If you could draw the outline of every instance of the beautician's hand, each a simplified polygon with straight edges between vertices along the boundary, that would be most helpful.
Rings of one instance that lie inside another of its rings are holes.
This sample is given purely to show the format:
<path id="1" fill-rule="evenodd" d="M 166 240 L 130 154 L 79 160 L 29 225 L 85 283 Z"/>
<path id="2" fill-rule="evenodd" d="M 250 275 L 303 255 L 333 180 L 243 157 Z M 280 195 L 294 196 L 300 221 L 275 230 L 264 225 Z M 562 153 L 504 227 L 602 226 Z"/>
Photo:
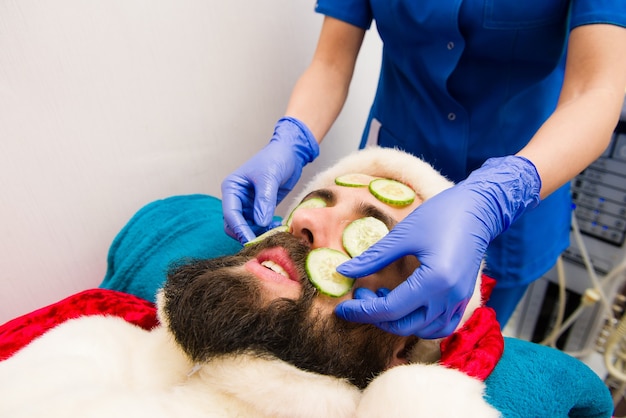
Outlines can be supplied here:
<path id="1" fill-rule="evenodd" d="M 313 135 L 303 122 L 291 117 L 284 117 L 277 122 L 273 136 L 268 144 L 233 173 L 224 179 L 221 186 L 222 194 L 222 203 L 225 231 L 232 237 L 239 240 L 242 244 L 255 238 L 254 229 L 260 232 L 263 227 L 268 227 L 273 217 L 276 207 L 291 190 L 300 178 L 303 167 L 319 155 L 319 147 Z"/>
<path id="2" fill-rule="evenodd" d="M 422 338 L 439 338 L 451 334 L 457 326 L 471 297 L 482 259 L 491 240 L 503 231 L 528 208 L 538 204 L 541 181 L 533 163 L 522 157 L 509 156 L 487 160 L 484 165 L 459 184 L 427 200 L 393 228 L 387 235 L 359 256 L 341 265 L 337 270 L 344 275 L 357 278 L 372 274 L 402 256 L 415 255 L 422 263 L 402 284 L 390 292 L 373 293 L 364 288 L 356 289 L 354 298 L 338 305 L 335 313 L 346 320 L 374 324 L 386 331 L 400 335 L 416 335 Z"/>

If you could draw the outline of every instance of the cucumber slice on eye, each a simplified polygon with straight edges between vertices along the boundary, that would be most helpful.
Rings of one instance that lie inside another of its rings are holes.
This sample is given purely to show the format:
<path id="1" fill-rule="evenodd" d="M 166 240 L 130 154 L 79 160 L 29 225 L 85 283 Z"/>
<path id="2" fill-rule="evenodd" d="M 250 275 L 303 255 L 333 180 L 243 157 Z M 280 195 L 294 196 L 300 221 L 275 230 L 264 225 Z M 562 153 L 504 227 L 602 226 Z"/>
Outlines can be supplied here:
<path id="1" fill-rule="evenodd" d="M 335 178 L 335 184 L 346 187 L 364 187 L 368 186 L 370 182 L 375 178 L 372 176 L 360 173 L 348 173 Z"/>
<path id="2" fill-rule="evenodd" d="M 286 225 L 281 225 L 277 227 L 269 230 L 258 236 L 254 239 L 249 241 L 244 244 L 244 247 L 247 246 L 258 243 L 258 242 L 262 241 L 270 236 L 275 234 L 279 232 L 288 232 L 290 228 Z"/>
<path id="3" fill-rule="evenodd" d="M 378 219 L 373 217 L 364 217 L 356 220 L 349 224 L 344 230 L 342 237 L 343 246 L 351 257 L 356 257 L 386 235 L 389 231 L 385 223 Z"/>
<path id="4" fill-rule="evenodd" d="M 355 280 L 342 275 L 336 271 L 336 267 L 344 262 L 350 260 L 349 256 L 337 250 L 329 248 L 318 248 L 311 251 L 307 257 L 306 264 L 306 271 L 310 281 L 321 293 L 333 297 L 339 297 L 344 295 L 350 291 Z"/>
<path id="5" fill-rule="evenodd" d="M 370 192 L 380 201 L 393 206 L 406 206 L 412 203 L 415 199 L 416 195 L 415 191 L 406 185 L 398 181 L 390 179 L 377 179 L 370 182 L 369 187 Z"/>
<path id="6" fill-rule="evenodd" d="M 292 210 L 286 222 L 287 227 L 291 225 L 291 224 L 294 213 L 299 209 L 306 208 L 321 208 L 327 206 L 326 201 L 320 198 L 312 198 L 302 202 Z"/>

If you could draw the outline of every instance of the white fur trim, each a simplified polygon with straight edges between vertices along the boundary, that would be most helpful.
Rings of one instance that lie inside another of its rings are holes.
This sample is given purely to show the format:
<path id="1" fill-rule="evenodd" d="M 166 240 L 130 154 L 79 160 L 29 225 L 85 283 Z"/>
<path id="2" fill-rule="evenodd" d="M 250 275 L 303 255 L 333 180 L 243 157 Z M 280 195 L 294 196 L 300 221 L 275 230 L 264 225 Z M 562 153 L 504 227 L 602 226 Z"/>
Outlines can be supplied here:
<path id="1" fill-rule="evenodd" d="M 437 365 L 411 365 L 394 367 L 375 379 L 363 393 L 343 380 L 304 371 L 279 360 L 248 355 L 225 357 L 208 362 L 196 373 L 187 378 L 192 365 L 162 326 L 147 332 L 116 317 L 91 316 L 67 321 L 34 341 L 10 358 L 0 363 L 0 387 L 4 388 L 0 402 L 0 416 L 27 418 L 38 416 L 61 418 L 76 416 L 95 418 L 122 416 L 154 418 L 220 418 L 241 416 L 282 418 L 329 417 L 337 418 L 410 417 L 495 417 L 499 415 L 482 399 L 484 384 L 460 372 Z"/>
<path id="2" fill-rule="evenodd" d="M 438 365 L 420 365 L 415 364 L 395 367 L 378 376 L 365 390 L 355 416 L 359 418 L 417 417 L 458 418 L 462 417 L 493 418 L 501 417 L 499 412 L 486 402 L 484 398 L 485 383 L 470 377 L 461 372 Z"/>
<path id="3" fill-rule="evenodd" d="M 360 397 L 360 391 L 354 386 L 341 379 L 300 370 L 294 366 L 276 359 L 261 358 L 253 355 L 239 355 L 237 356 L 227 356 L 213 360 L 203 366 L 199 374 L 204 386 L 216 389 L 246 403 L 260 416 L 279 418 L 328 417 L 339 418 L 348 418 L 353 416 Z"/>

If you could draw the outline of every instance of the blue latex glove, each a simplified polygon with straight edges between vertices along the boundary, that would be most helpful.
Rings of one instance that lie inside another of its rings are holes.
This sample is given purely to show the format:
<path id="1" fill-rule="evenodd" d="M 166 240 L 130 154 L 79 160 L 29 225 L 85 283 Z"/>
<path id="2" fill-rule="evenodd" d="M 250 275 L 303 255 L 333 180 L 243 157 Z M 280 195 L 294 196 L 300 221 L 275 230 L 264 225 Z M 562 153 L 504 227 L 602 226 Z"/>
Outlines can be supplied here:
<path id="1" fill-rule="evenodd" d="M 243 243 L 256 238 L 253 229 L 259 233 L 272 226 L 271 223 L 276 207 L 291 190 L 300 178 L 303 167 L 319 155 L 319 147 L 313 135 L 304 123 L 292 117 L 283 117 L 277 122 L 273 136 L 268 144 L 233 173 L 224 179 L 221 186 L 224 227 L 227 234 Z"/>
<path id="2" fill-rule="evenodd" d="M 403 283 L 392 291 L 375 293 L 365 288 L 356 289 L 353 299 L 339 304 L 336 309 L 337 315 L 349 321 L 371 323 L 386 331 L 400 335 L 416 335 L 422 338 L 440 338 L 451 334 L 458 325 L 473 291 L 481 263 L 491 240 L 508 228 L 527 208 L 538 205 L 541 181 L 534 165 L 524 157 L 508 156 L 488 160 L 464 181 L 427 200 L 393 228 L 387 235 L 359 256 L 341 265 L 337 270 L 342 274 L 355 278 L 370 275 L 403 256 L 414 254 L 422 263 Z"/>

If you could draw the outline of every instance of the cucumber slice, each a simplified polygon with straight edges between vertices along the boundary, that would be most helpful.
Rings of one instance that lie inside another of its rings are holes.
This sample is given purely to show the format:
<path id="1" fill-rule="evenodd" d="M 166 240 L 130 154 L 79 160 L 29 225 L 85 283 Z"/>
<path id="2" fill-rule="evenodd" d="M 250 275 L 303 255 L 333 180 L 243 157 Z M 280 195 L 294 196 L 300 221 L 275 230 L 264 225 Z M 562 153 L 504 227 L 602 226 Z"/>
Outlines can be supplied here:
<path id="1" fill-rule="evenodd" d="M 286 222 L 286 226 L 290 226 L 292 221 L 293 214 L 299 209 L 306 208 L 321 208 L 327 206 L 326 202 L 320 198 L 312 198 L 302 202 L 292 210 Z"/>
<path id="2" fill-rule="evenodd" d="M 344 262 L 350 260 L 349 256 L 337 250 L 329 248 L 318 248 L 311 251 L 308 256 L 306 262 L 306 271 L 310 281 L 321 293 L 333 297 L 339 297 L 345 295 L 352 287 L 355 280 L 342 275 L 336 271 L 336 267 Z"/>
<path id="3" fill-rule="evenodd" d="M 410 204 L 415 200 L 416 194 L 410 187 L 398 181 L 390 179 L 376 179 L 369 183 L 369 190 L 377 199 L 387 204 L 395 206 L 406 206 Z"/>
<path id="4" fill-rule="evenodd" d="M 349 187 L 364 187 L 368 186 L 373 179 L 373 177 L 365 174 L 359 173 L 349 173 L 337 177 L 335 180 L 335 183 L 340 186 Z"/>
<path id="5" fill-rule="evenodd" d="M 286 225 L 281 225 L 277 227 L 269 230 L 258 236 L 254 239 L 249 241 L 244 244 L 244 247 L 247 246 L 258 243 L 258 242 L 262 241 L 270 236 L 275 234 L 279 232 L 288 232 L 290 228 Z"/>
<path id="6" fill-rule="evenodd" d="M 349 224 L 344 230 L 342 237 L 343 246 L 351 257 L 356 257 L 386 235 L 389 231 L 385 223 L 378 219 L 373 217 L 364 217 L 356 220 Z"/>

